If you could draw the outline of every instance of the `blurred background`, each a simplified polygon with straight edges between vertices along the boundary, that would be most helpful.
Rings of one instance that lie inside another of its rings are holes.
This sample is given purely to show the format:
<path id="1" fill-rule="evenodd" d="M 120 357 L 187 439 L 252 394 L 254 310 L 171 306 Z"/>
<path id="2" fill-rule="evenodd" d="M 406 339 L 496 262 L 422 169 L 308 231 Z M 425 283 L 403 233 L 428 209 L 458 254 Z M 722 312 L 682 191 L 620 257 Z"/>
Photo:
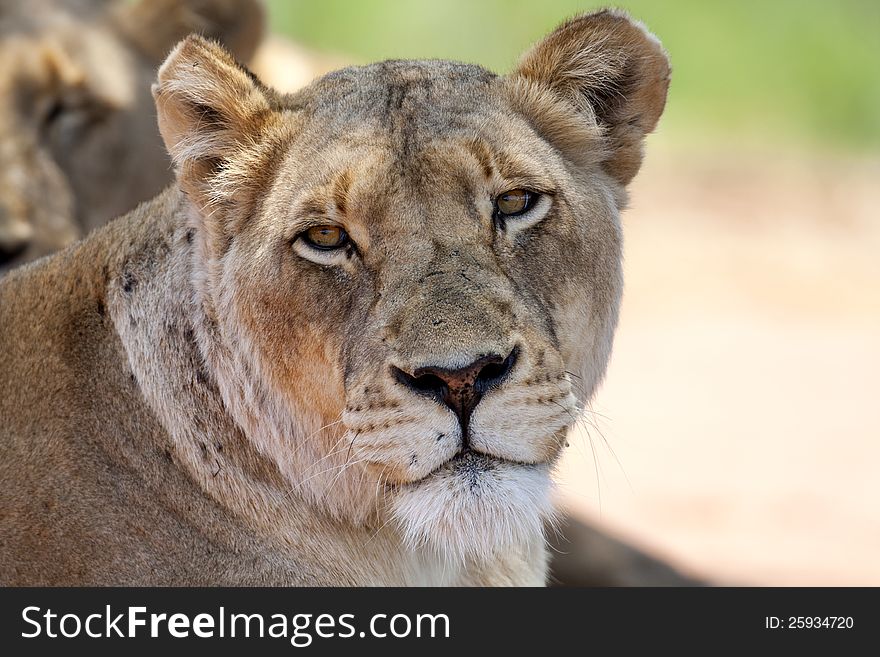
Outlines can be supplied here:
<path id="1" fill-rule="evenodd" d="M 726 584 L 791 585 L 880 585 L 880 86 L 880 1 L 737 1 L 617 2 L 661 38 L 672 59 L 673 77 L 666 113 L 648 142 L 646 163 L 631 189 L 631 207 L 625 214 L 627 283 L 618 335 L 607 379 L 560 469 L 560 499 L 573 513 L 693 575 Z M 321 55 L 313 60 L 319 68 L 390 58 L 446 58 L 479 63 L 499 72 L 508 71 L 522 51 L 566 17 L 602 4 L 567 0 L 360 0 L 269 0 L 271 30 Z M 301 74 L 287 65 L 273 75 L 276 80 Z"/>

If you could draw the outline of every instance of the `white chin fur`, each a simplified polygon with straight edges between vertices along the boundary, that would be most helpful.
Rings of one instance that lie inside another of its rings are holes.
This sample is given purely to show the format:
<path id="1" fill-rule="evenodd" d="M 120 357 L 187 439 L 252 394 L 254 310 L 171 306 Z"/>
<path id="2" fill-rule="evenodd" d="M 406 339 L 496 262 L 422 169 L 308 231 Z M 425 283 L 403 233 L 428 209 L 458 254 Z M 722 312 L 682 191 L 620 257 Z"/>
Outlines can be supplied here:
<path id="1" fill-rule="evenodd" d="M 401 528 L 407 543 L 413 548 L 428 547 L 444 560 L 455 562 L 488 560 L 509 550 L 532 546 L 543 541 L 543 521 L 554 513 L 551 498 L 552 483 L 548 466 L 512 464 L 473 454 L 469 454 L 448 464 L 422 481 L 398 489 L 393 497 L 391 511 Z"/>

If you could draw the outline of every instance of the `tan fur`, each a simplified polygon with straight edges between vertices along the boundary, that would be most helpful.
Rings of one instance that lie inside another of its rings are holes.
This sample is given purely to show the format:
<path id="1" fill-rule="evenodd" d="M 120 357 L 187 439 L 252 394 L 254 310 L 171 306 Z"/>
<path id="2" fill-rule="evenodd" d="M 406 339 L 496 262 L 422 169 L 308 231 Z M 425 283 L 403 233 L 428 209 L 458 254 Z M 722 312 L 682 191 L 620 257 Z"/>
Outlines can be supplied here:
<path id="1" fill-rule="evenodd" d="M 0 275 L 12 267 L 57 250 L 154 195 L 172 180 L 172 171 L 155 126 L 155 112 L 148 92 L 158 65 L 178 40 L 192 31 L 218 38 L 244 60 L 253 53 L 263 30 L 262 7 L 256 0 L 141 0 L 137 1 L 37 0 L 28 3 L 2 0 L 0 4 Z"/>
<path id="2" fill-rule="evenodd" d="M 613 112 L 597 105 L 596 79 L 581 73 L 584 48 L 594 60 L 627 19 L 602 13 L 571 22 L 535 48 L 518 69 L 503 79 L 474 66 L 440 62 L 389 62 L 332 73 L 294 96 L 280 96 L 260 84 L 216 44 L 189 37 L 168 56 L 154 89 L 161 133 L 175 165 L 177 183 L 157 198 L 56 256 L 8 275 L 0 284 L 0 507 L 0 578 L 4 583 L 199 584 L 544 584 L 547 559 L 541 527 L 550 507 L 551 472 L 569 427 L 603 375 L 610 349 L 621 290 L 619 211 L 632 164 L 633 131 L 652 128 L 664 101 L 667 73 L 618 63 L 652 50 L 653 39 L 636 28 L 620 48 L 608 51 L 616 70 L 643 72 L 619 88 Z M 472 414 L 465 453 L 461 426 L 449 408 L 404 386 L 392 372 L 463 367 L 485 354 L 518 354 L 507 378 L 486 393 Z M 534 212 L 500 226 L 492 219 L 492 198 L 517 186 L 545 192 Z M 313 222 L 343 225 L 357 246 L 334 253 L 310 251 L 299 236 Z"/>

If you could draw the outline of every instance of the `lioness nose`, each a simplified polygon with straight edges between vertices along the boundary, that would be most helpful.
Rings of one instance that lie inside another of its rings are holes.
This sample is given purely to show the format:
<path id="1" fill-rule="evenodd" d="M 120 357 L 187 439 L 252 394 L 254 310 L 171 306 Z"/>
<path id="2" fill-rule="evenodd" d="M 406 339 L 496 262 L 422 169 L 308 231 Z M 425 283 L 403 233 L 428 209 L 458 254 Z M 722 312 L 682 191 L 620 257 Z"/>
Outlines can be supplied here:
<path id="1" fill-rule="evenodd" d="M 430 396 L 442 402 L 456 414 L 462 427 L 463 436 L 466 440 L 467 430 L 471 415 L 484 394 L 492 388 L 500 384 L 513 368 L 518 356 L 518 348 L 514 348 L 506 358 L 496 354 L 483 356 L 463 368 L 453 369 L 431 366 L 420 367 L 409 373 L 392 366 L 392 370 L 398 382 L 419 394 Z"/>

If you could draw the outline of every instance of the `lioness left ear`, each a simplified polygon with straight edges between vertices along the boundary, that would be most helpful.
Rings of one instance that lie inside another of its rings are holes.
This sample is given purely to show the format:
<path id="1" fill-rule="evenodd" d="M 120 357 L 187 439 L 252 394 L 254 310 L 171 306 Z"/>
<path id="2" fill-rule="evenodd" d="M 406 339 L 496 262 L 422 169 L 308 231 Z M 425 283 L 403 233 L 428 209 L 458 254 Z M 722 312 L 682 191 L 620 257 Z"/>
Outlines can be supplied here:
<path id="1" fill-rule="evenodd" d="M 578 139 L 564 133 L 596 125 L 603 130 L 606 152 L 603 163 L 607 171 L 622 184 L 628 184 L 641 165 L 643 137 L 654 129 L 664 108 L 670 76 L 669 60 L 659 41 L 638 24 L 619 11 L 605 10 L 571 19 L 526 53 L 508 79 L 520 108 L 549 141 L 562 142 L 567 149 L 578 148 Z M 595 142 L 588 145 L 581 140 L 581 146 L 595 148 Z M 560 110 L 560 101 L 569 110 Z"/>
<path id="2" fill-rule="evenodd" d="M 261 138 L 270 122 L 278 118 L 270 98 L 271 92 L 218 45 L 201 37 L 191 35 L 178 44 L 160 68 L 157 81 L 152 88 L 157 110 L 159 128 L 166 147 L 175 165 L 179 185 L 204 213 L 234 198 L 240 200 L 259 172 L 254 160 L 258 157 Z"/>

